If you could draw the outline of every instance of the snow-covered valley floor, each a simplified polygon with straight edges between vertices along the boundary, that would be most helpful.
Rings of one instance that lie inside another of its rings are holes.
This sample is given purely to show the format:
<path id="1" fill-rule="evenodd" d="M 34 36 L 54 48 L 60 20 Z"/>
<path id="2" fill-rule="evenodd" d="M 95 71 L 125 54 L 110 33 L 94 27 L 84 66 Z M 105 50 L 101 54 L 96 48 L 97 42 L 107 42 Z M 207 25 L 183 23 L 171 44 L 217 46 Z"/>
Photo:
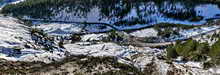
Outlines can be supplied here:
<path id="1" fill-rule="evenodd" d="M 33 74 L 41 75 L 63 74 L 62 72 L 68 72 L 66 74 L 72 75 L 77 74 L 73 72 L 81 72 L 87 75 L 91 75 L 95 72 L 104 72 L 114 70 L 118 71 L 118 68 L 112 67 L 112 63 L 118 62 L 124 64 L 133 66 L 144 73 L 144 75 L 209 75 L 220 74 L 220 70 L 218 67 L 214 68 L 206 69 L 203 68 L 203 62 L 186 62 L 178 61 L 178 59 L 174 62 L 168 63 L 165 59 L 166 52 L 165 49 L 154 48 L 146 47 L 138 47 L 130 45 L 126 46 L 117 43 L 111 42 L 103 42 L 102 40 L 109 36 L 105 33 L 93 34 L 88 34 L 81 36 L 81 40 L 74 43 L 70 43 L 69 40 L 65 41 L 63 45 L 64 48 L 60 48 L 57 43 L 59 43 L 60 39 L 55 40 L 55 44 L 54 45 L 59 48 L 50 51 L 46 50 L 36 43 L 37 42 L 31 34 L 31 29 L 35 28 L 40 29 L 50 36 L 60 36 L 65 37 L 70 35 L 73 33 L 80 33 L 83 27 L 78 25 L 70 24 L 52 23 L 35 26 L 30 27 L 25 25 L 20 21 L 15 18 L 11 17 L 4 16 L 0 16 L 0 74 L 2 74 L 1 72 L 14 69 L 19 75 L 22 69 L 23 72 L 21 74 L 29 73 L 23 69 L 32 69 L 31 67 L 37 67 L 37 71 L 42 69 L 43 70 Z M 91 65 L 86 67 L 79 67 L 76 60 L 81 60 L 80 65 L 82 61 L 92 60 L 96 61 L 95 57 L 114 57 L 118 59 L 113 62 L 106 64 L 98 64 L 98 67 L 92 68 L 92 72 L 88 72 L 88 67 L 90 67 L 93 62 L 85 62 Z M 202 34 L 215 30 L 220 28 L 220 26 L 211 26 L 209 27 L 205 27 L 186 30 L 182 30 L 180 33 L 182 37 L 176 39 L 182 39 Z M 131 35 L 137 37 L 156 37 L 159 32 L 152 28 L 150 28 L 139 30 L 126 35 Z M 13 0 L 12 3 L 19 3 L 25 0 Z M 84 58 L 77 58 L 82 55 L 89 56 Z M 129 75 L 140 75 L 135 73 L 129 73 Z M 95 28 L 89 31 L 97 30 Z M 92 59 L 88 59 L 91 55 Z M 99 69 L 102 68 L 104 67 L 104 69 Z M 35 68 L 33 69 L 35 72 Z"/>
<path id="2" fill-rule="evenodd" d="M 82 41 L 81 41 L 74 43 L 65 43 L 64 45 L 64 49 L 61 51 L 55 50 L 51 52 L 52 51 L 48 51 L 41 49 L 34 49 L 32 45 L 34 45 L 34 41 L 31 36 L 30 31 L 31 28 L 24 25 L 20 23 L 17 19 L 10 17 L 0 17 L 0 58 L 5 59 L 9 61 L 20 61 L 31 62 L 38 61 L 46 63 L 51 63 L 55 61 L 60 61 L 64 58 L 73 55 L 82 55 L 98 57 L 107 56 L 117 57 L 118 58 L 118 62 L 126 64 L 133 65 L 141 70 L 145 70 L 146 66 L 152 63 L 156 64 L 156 68 L 157 74 L 161 75 L 165 75 L 169 72 L 174 72 L 174 74 L 178 74 L 185 75 L 192 73 L 195 75 L 210 75 L 215 74 L 217 70 L 214 69 L 204 70 L 201 65 L 203 63 L 199 62 L 187 62 L 183 63 L 179 62 L 173 62 L 173 64 L 169 64 L 164 60 L 158 59 L 164 56 L 165 50 L 161 49 L 146 47 L 125 46 L 121 46 L 115 43 L 109 42 L 99 42 L 95 43 L 91 41 L 96 41 L 106 37 L 108 36 L 105 34 L 90 34 L 82 36 Z M 179 72 L 173 71 L 174 70 L 179 70 Z M 58 29 L 60 28 L 58 27 L 54 27 Z M 52 36 L 55 33 L 51 33 Z"/>

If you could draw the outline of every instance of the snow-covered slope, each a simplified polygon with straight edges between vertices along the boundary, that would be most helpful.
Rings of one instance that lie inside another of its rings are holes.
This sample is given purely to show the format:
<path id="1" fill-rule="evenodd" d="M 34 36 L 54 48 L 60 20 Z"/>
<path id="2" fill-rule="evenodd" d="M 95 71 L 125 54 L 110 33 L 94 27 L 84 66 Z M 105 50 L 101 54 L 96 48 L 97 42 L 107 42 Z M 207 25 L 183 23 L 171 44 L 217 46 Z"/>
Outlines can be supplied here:
<path id="1" fill-rule="evenodd" d="M 3 58 L 8 60 L 19 61 L 17 60 L 26 61 L 38 61 L 49 62 L 49 59 L 56 58 L 54 59 L 61 58 L 62 58 L 62 53 L 57 52 L 59 53 L 53 52 L 53 53 L 42 50 L 36 50 L 31 47 L 31 43 L 33 46 L 34 44 L 29 31 L 29 27 L 26 26 L 22 24 L 18 23 L 18 20 L 14 18 L 10 17 L 0 17 L 0 58 Z M 29 59 L 32 58 L 31 60 Z M 58 56 L 59 55 L 61 56 Z M 28 59 L 30 60 L 27 60 Z"/>
<path id="2" fill-rule="evenodd" d="M 1 33 L 0 38 L 0 46 L 8 47 L 12 46 L 21 45 L 25 43 L 27 41 L 31 39 L 29 34 L 28 27 L 21 24 L 17 23 L 18 21 L 16 19 L 9 17 L 0 17 L 0 31 L 1 29 L 0 35 Z"/>
<path id="3" fill-rule="evenodd" d="M 6 58 L 11 60 L 15 60 L 14 58 L 10 58 L 6 56 L 11 56 L 16 50 L 13 49 L 16 48 L 22 49 L 22 48 L 26 43 L 27 45 L 27 41 L 29 41 L 31 42 L 30 34 L 29 36 L 28 32 L 28 27 L 25 26 L 21 24 L 17 23 L 17 20 L 13 18 L 9 17 L 0 17 L 0 32 L 1 30 L 0 35 L 0 58 Z"/>

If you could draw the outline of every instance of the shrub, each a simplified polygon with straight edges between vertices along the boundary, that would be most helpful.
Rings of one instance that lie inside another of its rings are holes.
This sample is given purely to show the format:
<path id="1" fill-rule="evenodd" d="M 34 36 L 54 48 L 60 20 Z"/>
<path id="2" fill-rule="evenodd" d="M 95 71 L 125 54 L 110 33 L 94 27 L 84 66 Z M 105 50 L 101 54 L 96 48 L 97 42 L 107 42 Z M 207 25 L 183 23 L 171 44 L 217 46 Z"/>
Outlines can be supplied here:
<path id="1" fill-rule="evenodd" d="M 178 55 L 175 49 L 176 48 L 174 48 L 170 46 L 166 49 L 167 51 L 167 58 L 169 59 L 178 57 Z"/>
<path id="2" fill-rule="evenodd" d="M 208 61 L 203 64 L 204 68 L 207 68 L 220 64 L 220 40 L 219 40 L 211 46 L 206 42 L 202 43 L 199 42 L 194 40 L 187 40 L 187 41 L 183 43 L 179 42 L 175 45 L 174 46 L 170 46 L 166 49 L 167 51 L 167 58 L 169 59 L 176 58 L 178 56 L 183 56 L 184 58 L 184 59 L 192 61 L 203 61 L 207 60 L 208 57 L 211 57 L 211 60 Z"/>
<path id="3" fill-rule="evenodd" d="M 59 40 L 58 45 L 60 48 L 65 48 L 64 45 L 64 41 L 60 41 Z"/>
<path id="4" fill-rule="evenodd" d="M 177 54 L 182 56 L 188 59 L 190 58 L 188 57 L 191 57 L 193 53 L 193 51 L 194 51 L 196 46 L 196 42 L 192 40 L 188 40 L 187 42 L 181 44 L 177 44 L 175 47 Z"/>
<path id="5" fill-rule="evenodd" d="M 30 30 L 30 34 L 33 35 L 39 35 L 45 37 L 48 35 L 42 30 L 37 28 L 33 28 Z"/>
<path id="6" fill-rule="evenodd" d="M 108 39 L 109 37 L 109 41 L 123 41 L 124 39 L 124 35 L 119 33 L 119 32 L 112 30 L 114 31 L 109 32 L 108 36 L 109 35 Z"/>
<path id="7" fill-rule="evenodd" d="M 195 61 L 199 61 L 206 60 L 206 58 L 208 54 L 207 54 L 209 51 L 210 50 L 209 45 L 208 43 L 200 43 L 194 40 L 189 40 L 183 43 L 176 44 L 176 45 L 172 47 L 168 47 L 167 50 L 167 58 L 176 58 L 178 56 L 183 56 L 184 58 L 185 59 Z"/>
<path id="8" fill-rule="evenodd" d="M 72 43 L 74 43 L 81 40 L 81 36 L 77 34 L 72 34 L 70 37 Z"/>
<path id="9" fill-rule="evenodd" d="M 155 24 L 154 26 L 154 30 L 155 28 L 158 32 L 158 36 L 159 36 L 163 37 L 168 38 L 173 35 L 179 35 L 179 30 L 184 29 L 190 29 L 195 27 L 199 27 L 200 26 L 195 26 L 182 24 L 168 23 L 158 23 L 160 24 Z"/>
<path id="10" fill-rule="evenodd" d="M 209 62 L 204 62 L 203 64 L 203 68 L 206 69 L 210 68 L 210 67 L 214 66 L 214 63 L 211 61 L 207 61 Z"/>
<path id="11" fill-rule="evenodd" d="M 158 32 L 158 36 L 159 36 L 163 37 L 168 38 L 173 35 L 179 35 L 178 31 L 171 28 L 166 28 L 163 30 L 159 30 Z"/>
<path id="12" fill-rule="evenodd" d="M 220 58 L 220 41 L 219 39 L 216 43 L 211 46 L 211 50 L 209 52 L 209 56 L 211 56 L 213 58 Z"/>

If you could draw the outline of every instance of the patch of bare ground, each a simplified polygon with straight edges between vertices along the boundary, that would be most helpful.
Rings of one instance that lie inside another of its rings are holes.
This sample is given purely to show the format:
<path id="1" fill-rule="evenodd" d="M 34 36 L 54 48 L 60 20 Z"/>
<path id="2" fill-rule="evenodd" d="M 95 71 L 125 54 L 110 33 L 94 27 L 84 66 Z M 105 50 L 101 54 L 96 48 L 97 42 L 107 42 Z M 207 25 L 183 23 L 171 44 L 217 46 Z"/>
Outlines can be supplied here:
<path id="1" fill-rule="evenodd" d="M 130 74 L 133 75 L 141 75 L 141 73 L 138 69 L 133 66 L 124 64 L 117 62 L 117 58 L 111 57 L 98 57 L 80 56 L 70 56 L 60 61 L 47 64 L 40 62 L 28 62 L 16 61 L 18 62 L 2 60 L 0 62 L 0 73 L 1 75 L 8 74 L 37 74 L 67 74 L 86 75 L 126 75 Z"/>

